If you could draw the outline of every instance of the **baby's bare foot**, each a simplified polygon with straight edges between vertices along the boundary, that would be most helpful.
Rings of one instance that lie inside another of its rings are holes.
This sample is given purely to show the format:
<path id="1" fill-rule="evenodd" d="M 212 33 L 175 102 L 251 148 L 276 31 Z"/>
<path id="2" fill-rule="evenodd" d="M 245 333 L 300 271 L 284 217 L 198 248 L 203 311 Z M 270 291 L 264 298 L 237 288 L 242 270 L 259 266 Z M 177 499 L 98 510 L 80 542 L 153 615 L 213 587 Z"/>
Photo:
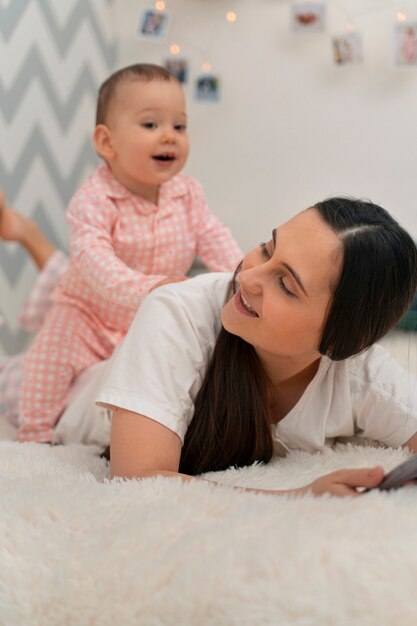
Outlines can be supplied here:
<path id="1" fill-rule="evenodd" d="M 9 241 L 22 242 L 30 231 L 32 224 L 31 220 L 20 214 L 11 208 L 7 203 L 4 192 L 0 190 L 0 240 Z"/>

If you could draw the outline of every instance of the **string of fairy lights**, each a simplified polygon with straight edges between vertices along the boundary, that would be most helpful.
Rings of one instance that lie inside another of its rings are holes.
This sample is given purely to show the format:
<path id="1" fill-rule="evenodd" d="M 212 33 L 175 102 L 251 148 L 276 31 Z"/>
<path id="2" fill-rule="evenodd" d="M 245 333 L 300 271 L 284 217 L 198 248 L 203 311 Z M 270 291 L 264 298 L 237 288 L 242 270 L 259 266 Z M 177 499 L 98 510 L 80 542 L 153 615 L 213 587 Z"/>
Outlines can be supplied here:
<path id="1" fill-rule="evenodd" d="M 291 30 L 298 32 L 326 32 L 327 9 L 337 10 L 343 17 L 344 26 L 338 34 L 332 36 L 331 40 L 334 62 L 339 65 L 358 63 L 363 62 L 363 48 L 361 31 L 357 27 L 358 20 L 382 10 L 393 10 L 393 32 L 392 57 L 394 66 L 417 68 L 417 17 L 413 20 L 404 9 L 394 9 L 391 2 L 390 6 L 378 0 L 378 4 L 370 9 L 361 7 L 356 11 L 352 10 L 352 4 L 347 8 L 338 0 L 292 0 L 289 4 Z M 197 49 L 201 58 L 200 71 L 201 75 L 197 77 L 196 88 L 197 99 L 206 100 L 218 100 L 219 80 L 213 73 L 213 65 L 205 48 L 196 41 L 189 42 L 173 40 L 168 43 L 169 57 L 166 61 L 167 68 L 175 74 L 181 82 L 188 82 L 188 62 L 183 57 L 183 45 Z M 155 41 L 165 41 L 169 32 L 169 26 L 171 18 L 171 11 L 165 0 L 158 0 L 144 8 L 140 16 L 137 35 L 142 38 Z M 217 3 L 216 9 L 224 22 L 233 25 L 239 20 L 239 11 L 244 9 L 227 8 L 223 10 Z"/>
<path id="2" fill-rule="evenodd" d="M 138 32 L 139 36 L 146 38 L 155 40 L 159 39 L 162 41 L 165 37 L 169 22 L 167 10 L 167 3 L 163 0 L 156 0 L 153 5 L 145 8 L 141 15 Z M 179 57 L 182 53 L 182 45 L 177 41 L 172 41 L 169 45 L 169 53 L 174 57 Z M 224 14 L 224 20 L 231 24 L 237 22 L 237 13 L 233 10 L 227 10 Z M 212 71 L 212 62 L 207 58 L 201 64 L 201 72 L 208 73 Z M 200 47 L 194 41 L 192 47 L 196 48 Z M 207 57 L 206 53 L 202 54 Z M 166 19 L 164 23 L 164 16 Z"/>

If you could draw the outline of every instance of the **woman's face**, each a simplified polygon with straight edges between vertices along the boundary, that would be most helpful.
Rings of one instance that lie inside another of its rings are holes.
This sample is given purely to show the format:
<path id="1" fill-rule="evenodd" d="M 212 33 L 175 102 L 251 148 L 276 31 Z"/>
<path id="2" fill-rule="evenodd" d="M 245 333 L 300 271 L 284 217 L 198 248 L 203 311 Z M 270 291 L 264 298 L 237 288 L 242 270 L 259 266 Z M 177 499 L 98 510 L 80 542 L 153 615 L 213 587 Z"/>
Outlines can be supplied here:
<path id="1" fill-rule="evenodd" d="M 244 258 L 237 280 L 237 292 L 224 306 L 221 317 L 224 328 L 252 345 L 260 357 L 265 359 L 269 356 L 288 358 L 307 362 L 318 358 L 318 348 L 326 315 L 340 272 L 342 256 L 342 244 L 334 232 L 322 219 L 316 209 L 308 209 L 273 231 L 271 240 L 257 247 Z"/>

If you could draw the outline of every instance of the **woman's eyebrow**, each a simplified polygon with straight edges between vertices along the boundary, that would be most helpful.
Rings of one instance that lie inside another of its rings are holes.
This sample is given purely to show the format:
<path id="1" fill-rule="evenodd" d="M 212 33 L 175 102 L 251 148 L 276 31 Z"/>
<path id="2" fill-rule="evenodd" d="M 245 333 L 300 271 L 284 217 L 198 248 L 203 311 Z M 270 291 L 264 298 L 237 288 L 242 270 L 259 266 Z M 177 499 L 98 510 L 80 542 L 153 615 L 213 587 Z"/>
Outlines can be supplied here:
<path id="1" fill-rule="evenodd" d="M 306 296 L 308 296 L 308 294 L 297 272 L 290 266 L 287 263 L 283 262 L 282 264 L 291 274 Z M 272 237 L 274 245 L 274 250 L 276 246 L 276 229 L 273 229 L 272 233 Z"/>

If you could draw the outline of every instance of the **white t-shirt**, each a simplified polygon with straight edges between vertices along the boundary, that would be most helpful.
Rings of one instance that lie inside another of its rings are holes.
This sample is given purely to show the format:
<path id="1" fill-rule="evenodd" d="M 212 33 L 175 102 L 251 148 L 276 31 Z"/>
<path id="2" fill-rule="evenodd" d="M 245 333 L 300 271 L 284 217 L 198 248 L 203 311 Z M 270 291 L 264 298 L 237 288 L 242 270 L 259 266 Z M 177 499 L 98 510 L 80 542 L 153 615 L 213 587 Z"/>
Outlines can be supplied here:
<path id="1" fill-rule="evenodd" d="M 210 273 L 202 275 L 182 283 L 167 285 L 152 292 L 145 300 L 138 312 L 125 339 L 115 353 L 105 374 L 97 399 L 100 406 L 122 408 L 145 415 L 172 430 L 183 440 L 194 411 L 194 401 L 200 387 L 221 326 L 220 312 L 225 300 L 231 274 Z M 319 450 L 333 442 L 335 438 L 356 436 L 374 439 L 394 447 L 405 443 L 417 430 L 417 382 L 390 355 L 382 346 L 376 345 L 362 354 L 337 363 L 323 356 L 317 373 L 296 405 L 272 430 L 277 453 L 290 449 Z"/>

